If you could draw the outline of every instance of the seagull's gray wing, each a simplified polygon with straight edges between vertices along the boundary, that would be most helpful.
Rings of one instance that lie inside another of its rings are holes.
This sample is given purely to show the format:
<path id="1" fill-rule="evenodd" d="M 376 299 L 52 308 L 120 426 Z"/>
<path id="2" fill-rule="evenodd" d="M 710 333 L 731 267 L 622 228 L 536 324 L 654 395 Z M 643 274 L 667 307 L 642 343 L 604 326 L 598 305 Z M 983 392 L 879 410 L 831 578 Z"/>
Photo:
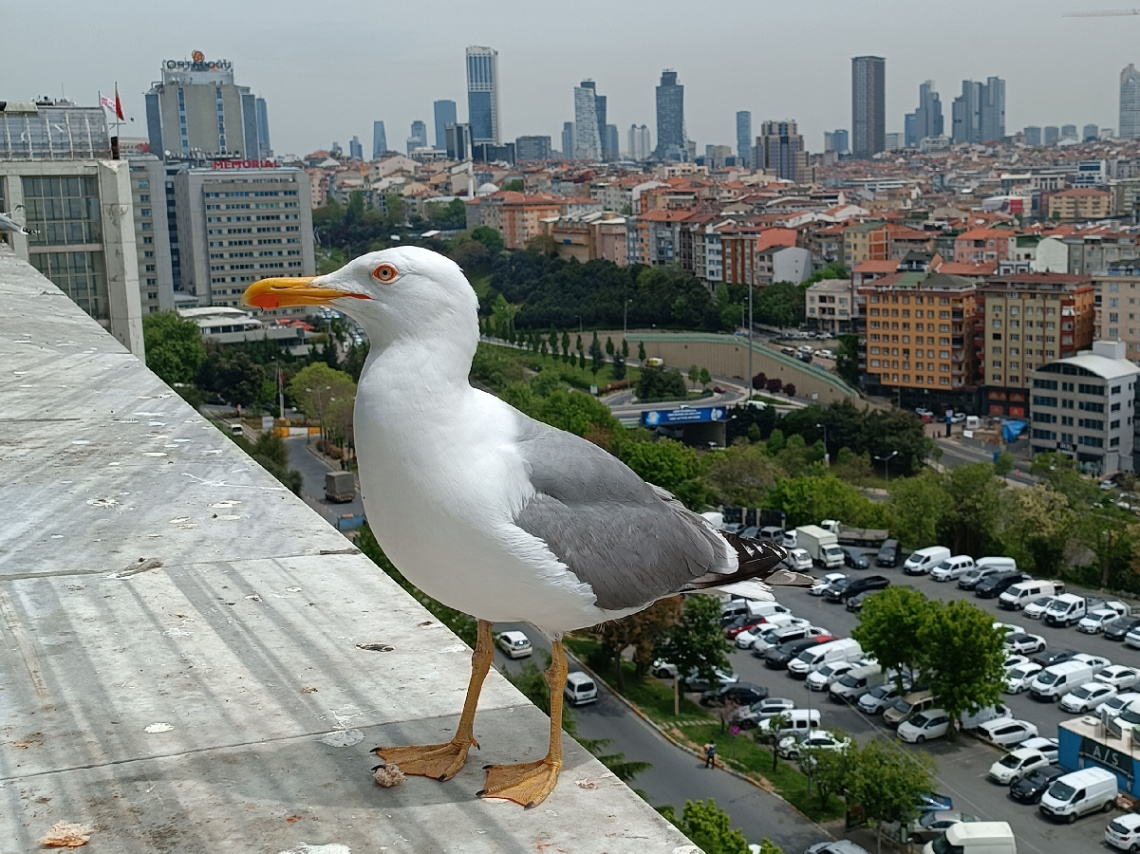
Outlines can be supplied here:
<path id="1" fill-rule="evenodd" d="M 648 484 L 624 464 L 590 442 L 520 415 L 518 442 L 536 494 L 521 510 L 515 522 L 529 533 L 545 541 L 553 553 L 583 582 L 593 587 L 599 608 L 615 610 L 644 605 L 686 588 L 713 573 L 725 580 L 739 568 L 720 533 L 705 518 L 691 512 L 666 492 Z M 780 554 L 767 565 L 779 562 Z"/>

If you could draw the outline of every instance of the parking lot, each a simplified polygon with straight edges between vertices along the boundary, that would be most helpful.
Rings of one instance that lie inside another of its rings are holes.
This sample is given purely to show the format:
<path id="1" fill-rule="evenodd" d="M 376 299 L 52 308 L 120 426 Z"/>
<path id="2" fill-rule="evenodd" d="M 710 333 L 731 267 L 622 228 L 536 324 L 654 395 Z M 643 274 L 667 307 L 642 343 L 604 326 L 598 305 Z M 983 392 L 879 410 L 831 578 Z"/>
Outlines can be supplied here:
<path id="1" fill-rule="evenodd" d="M 985 780 L 990 765 L 1003 753 L 966 735 L 954 743 L 940 740 L 916 747 L 897 742 L 900 750 L 925 750 L 938 761 L 938 791 L 953 798 L 955 808 L 987 820 L 1009 821 L 1017 836 L 1019 850 L 1044 854 L 1061 851 L 1108 850 L 1103 841 L 1103 830 L 1116 814 L 1087 816 L 1070 825 L 1057 825 L 1042 819 L 1035 806 L 1021 805 L 1008 797 L 1008 789 Z M 1114 663 L 1140 667 L 1140 652 L 1096 635 L 1082 634 L 1074 628 L 1053 628 L 997 607 L 996 600 L 981 600 L 958 588 L 955 581 L 938 583 L 925 576 L 905 576 L 900 569 L 843 570 L 852 575 L 882 572 L 895 584 L 909 585 L 938 600 L 967 599 L 1000 620 L 1023 626 L 1028 632 L 1045 637 L 1049 648 L 1069 648 L 1106 657 Z M 799 708 L 820 708 L 822 728 L 839 728 L 863 741 L 878 734 L 893 740 L 894 732 L 876 716 L 866 716 L 853 707 L 834 703 L 824 694 L 808 691 L 802 680 L 790 678 L 785 671 L 772 671 L 748 651 L 734 651 L 729 658 L 741 680 L 768 687 L 770 697 L 789 697 Z M 805 589 L 778 590 L 778 599 L 797 615 L 825 628 L 838 637 L 849 637 L 859 618 L 841 606 L 810 595 Z M 1040 735 L 1056 738 L 1058 722 L 1071 718 L 1054 703 L 1041 703 L 1027 694 L 1002 696 L 1014 715 L 1037 725 Z"/>

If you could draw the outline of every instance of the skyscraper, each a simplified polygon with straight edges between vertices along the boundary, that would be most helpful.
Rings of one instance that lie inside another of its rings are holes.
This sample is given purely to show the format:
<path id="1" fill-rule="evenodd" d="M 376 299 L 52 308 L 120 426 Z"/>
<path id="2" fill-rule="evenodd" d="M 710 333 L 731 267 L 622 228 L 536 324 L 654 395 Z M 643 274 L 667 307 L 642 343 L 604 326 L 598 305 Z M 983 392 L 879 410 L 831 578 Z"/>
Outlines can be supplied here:
<path id="1" fill-rule="evenodd" d="M 270 140 L 267 111 L 267 101 L 262 97 L 256 97 L 256 121 L 258 133 L 258 139 L 260 148 L 257 159 L 270 159 L 273 155 Z"/>
<path id="2" fill-rule="evenodd" d="M 1094 141 L 1098 138 L 1099 130 L 1098 125 L 1089 123 L 1085 125 L 1082 130 L 1082 141 Z"/>
<path id="3" fill-rule="evenodd" d="M 575 127 L 574 122 L 564 122 L 562 133 L 562 157 L 565 159 L 573 159 L 575 148 Z"/>
<path id="4" fill-rule="evenodd" d="M 842 155 L 850 153 L 849 144 L 849 135 L 847 129 L 836 129 L 832 134 L 832 143 L 833 149 L 838 155 Z"/>
<path id="5" fill-rule="evenodd" d="M 427 133 L 426 124 L 421 120 L 414 120 L 411 125 L 410 135 L 407 140 L 407 153 L 411 154 L 413 150 L 427 146 Z"/>
<path id="6" fill-rule="evenodd" d="M 652 153 L 650 136 L 650 132 L 646 125 L 640 125 L 632 124 L 628 132 L 629 158 L 636 161 L 643 161 L 648 160 Z"/>
<path id="7" fill-rule="evenodd" d="M 980 137 L 978 141 L 984 143 L 988 142 L 1001 141 L 1005 135 L 1005 81 L 998 77 L 989 77 L 985 84 L 981 86 L 981 99 L 979 111 L 979 127 Z"/>
<path id="8" fill-rule="evenodd" d="M 471 125 L 472 144 L 489 143 L 501 145 L 501 134 L 498 71 L 498 52 L 490 47 L 472 46 L 466 49 L 467 82 L 468 86 L 468 123 Z"/>
<path id="9" fill-rule="evenodd" d="M 852 153 L 855 158 L 865 159 L 885 149 L 885 58 L 873 56 L 861 56 L 852 59 Z"/>
<path id="10" fill-rule="evenodd" d="M 457 117 L 456 102 L 451 100 L 438 100 L 433 103 L 435 149 L 446 150 L 446 125 L 457 123 Z"/>
<path id="11" fill-rule="evenodd" d="M 919 86 L 919 99 L 915 114 L 914 145 L 926 138 L 943 135 L 944 129 L 942 107 L 939 96 L 935 89 L 935 84 L 933 80 L 928 80 Z"/>
<path id="12" fill-rule="evenodd" d="M 603 95 L 597 95 L 595 90 L 594 99 L 595 103 L 596 121 L 598 129 L 600 142 L 600 153 L 602 159 L 609 159 L 609 153 L 607 149 L 606 129 L 607 123 L 607 98 Z"/>
<path id="13" fill-rule="evenodd" d="M 664 70 L 656 90 L 657 145 L 653 156 L 662 159 L 685 160 L 686 142 L 684 132 L 684 88 L 677 80 L 677 72 Z"/>
<path id="14" fill-rule="evenodd" d="M 259 124 L 268 131 L 267 108 L 258 106 L 258 99 L 247 86 L 236 86 L 231 62 L 227 60 L 206 60 L 198 51 L 191 61 L 168 60 L 161 64 L 161 80 L 154 83 L 145 97 L 148 135 L 152 152 L 161 158 L 169 151 L 173 159 L 208 159 L 217 155 L 239 156 L 246 159 L 257 159 L 263 150 L 268 150 L 268 141 L 263 145 L 259 137 Z"/>
<path id="15" fill-rule="evenodd" d="M 952 102 L 952 142 L 957 143 L 974 143 L 979 141 L 980 133 L 980 118 L 979 114 L 981 97 L 981 84 L 965 79 L 962 83 L 962 93 Z"/>
<path id="16" fill-rule="evenodd" d="M 540 161 L 552 159 L 551 136 L 524 136 L 516 139 L 515 143 L 516 153 L 516 161 Z"/>
<path id="17" fill-rule="evenodd" d="M 1042 141 L 1042 130 L 1040 126 L 1027 126 L 1022 130 L 1025 136 L 1026 144 L 1032 146 L 1040 146 Z"/>
<path id="18" fill-rule="evenodd" d="M 575 135 L 573 151 L 573 158 L 595 162 L 602 159 L 601 132 L 598 122 L 598 110 L 596 102 L 596 88 L 593 81 L 587 80 L 574 89 L 574 104 L 575 116 L 574 127 Z"/>
<path id="19" fill-rule="evenodd" d="M 349 142 L 350 159 L 357 160 L 363 160 L 363 148 L 358 136 L 354 135 Z"/>
<path id="20" fill-rule="evenodd" d="M 379 120 L 373 122 L 373 159 L 378 159 L 388 150 L 384 122 Z"/>
<path id="21" fill-rule="evenodd" d="M 1140 72 L 1130 63 L 1121 72 L 1120 81 L 1119 136 L 1123 138 L 1140 138 Z"/>
<path id="22" fill-rule="evenodd" d="M 751 166 L 752 121 L 750 111 L 737 111 L 736 116 L 736 133 L 738 165 Z"/>
<path id="23" fill-rule="evenodd" d="M 1057 143 L 1060 137 L 1059 127 L 1055 126 L 1046 126 L 1043 130 L 1043 144 L 1046 146 L 1053 145 Z"/>
<path id="24" fill-rule="evenodd" d="M 764 121 L 761 126 L 761 134 L 757 139 L 757 148 L 753 158 L 754 166 L 774 174 L 779 178 L 799 183 L 807 181 L 807 160 L 802 136 L 798 134 L 796 121 Z"/>
<path id="25" fill-rule="evenodd" d="M 915 113 L 907 113 L 904 117 L 904 145 L 909 148 L 915 146 L 918 140 L 916 134 L 917 121 Z"/>
<path id="26" fill-rule="evenodd" d="M 620 136 L 617 126 L 612 124 L 607 124 L 605 127 L 604 148 L 607 159 L 616 159 L 620 158 Z"/>

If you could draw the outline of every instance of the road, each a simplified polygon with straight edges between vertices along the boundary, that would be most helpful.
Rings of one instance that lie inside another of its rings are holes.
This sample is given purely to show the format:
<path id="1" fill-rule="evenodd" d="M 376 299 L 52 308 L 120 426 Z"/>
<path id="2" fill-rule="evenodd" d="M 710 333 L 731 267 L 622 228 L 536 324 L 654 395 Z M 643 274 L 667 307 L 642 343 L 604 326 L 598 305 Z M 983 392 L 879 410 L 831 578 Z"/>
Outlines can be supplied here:
<path id="1" fill-rule="evenodd" d="M 610 740 L 605 752 L 625 754 L 626 760 L 651 762 L 653 767 L 635 779 L 632 786 L 644 792 L 649 802 L 657 806 L 671 803 L 680 815 L 686 800 L 711 798 L 730 815 L 733 827 L 740 827 L 751 841 L 758 842 L 766 836 L 792 854 L 826 838 L 825 834 L 805 820 L 782 800 L 720 770 L 706 770 L 695 756 L 674 746 L 602 688 L 598 703 L 575 710 L 583 738 Z M 286 439 L 290 466 L 300 471 L 303 478 L 302 498 L 333 525 L 338 514 L 362 511 L 359 494 L 352 504 L 328 504 L 323 495 L 325 473 L 331 467 L 306 449 L 304 437 Z M 535 645 L 550 650 L 547 640 L 529 624 L 495 624 L 495 631 L 523 630 Z M 513 661 L 496 648 L 495 665 L 501 670 L 518 670 L 527 660 Z"/>

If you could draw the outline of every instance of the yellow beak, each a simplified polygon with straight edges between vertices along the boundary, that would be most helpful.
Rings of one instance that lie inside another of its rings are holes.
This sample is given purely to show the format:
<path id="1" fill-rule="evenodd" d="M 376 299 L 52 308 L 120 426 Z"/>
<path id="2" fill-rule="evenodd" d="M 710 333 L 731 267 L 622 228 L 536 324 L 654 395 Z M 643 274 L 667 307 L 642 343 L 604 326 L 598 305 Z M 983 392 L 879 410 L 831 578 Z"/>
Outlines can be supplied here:
<path id="1" fill-rule="evenodd" d="M 299 305 L 321 305 L 342 297 L 369 299 L 368 295 L 312 286 L 312 282 L 321 277 L 282 277 L 264 279 L 251 284 L 242 295 L 242 303 L 247 306 L 270 309 Z"/>

